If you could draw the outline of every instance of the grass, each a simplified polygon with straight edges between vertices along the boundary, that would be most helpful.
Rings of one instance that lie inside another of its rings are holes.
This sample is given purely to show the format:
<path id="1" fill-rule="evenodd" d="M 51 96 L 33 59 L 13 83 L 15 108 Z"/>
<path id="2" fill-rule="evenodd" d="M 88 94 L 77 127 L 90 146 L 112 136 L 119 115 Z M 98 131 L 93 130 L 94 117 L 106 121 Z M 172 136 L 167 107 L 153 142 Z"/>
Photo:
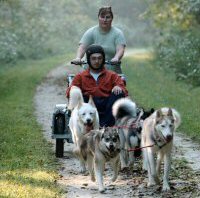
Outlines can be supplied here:
<path id="1" fill-rule="evenodd" d="M 142 106 L 148 109 L 149 108 L 153 107 L 157 109 L 158 108 L 166 106 L 175 108 L 180 112 L 182 119 L 182 124 L 179 130 L 184 133 L 188 135 L 195 140 L 200 141 L 200 124 L 199 120 L 200 116 L 200 110 L 199 106 L 200 98 L 200 88 L 191 89 L 191 86 L 181 82 L 175 80 L 175 76 L 172 71 L 168 70 L 163 70 L 162 68 L 158 68 L 154 65 L 152 60 L 153 58 L 151 53 L 145 51 L 140 53 L 135 53 L 131 56 L 125 59 L 124 63 L 123 72 L 127 75 L 128 87 L 129 93 L 138 105 Z"/>
<path id="2" fill-rule="evenodd" d="M 1 65 L 0 70 L 0 120 L 0 157 L 1 161 L 0 166 L 0 197 L 39 197 L 43 198 L 46 197 L 59 197 L 60 195 L 61 189 L 56 185 L 55 180 L 58 176 L 56 170 L 58 164 L 51 149 L 51 145 L 46 141 L 44 139 L 41 128 L 37 122 L 34 113 L 34 106 L 33 99 L 36 87 L 41 81 L 48 71 L 57 65 L 59 65 L 66 60 L 64 56 L 52 57 L 48 59 L 36 61 L 22 61 L 15 65 Z"/>

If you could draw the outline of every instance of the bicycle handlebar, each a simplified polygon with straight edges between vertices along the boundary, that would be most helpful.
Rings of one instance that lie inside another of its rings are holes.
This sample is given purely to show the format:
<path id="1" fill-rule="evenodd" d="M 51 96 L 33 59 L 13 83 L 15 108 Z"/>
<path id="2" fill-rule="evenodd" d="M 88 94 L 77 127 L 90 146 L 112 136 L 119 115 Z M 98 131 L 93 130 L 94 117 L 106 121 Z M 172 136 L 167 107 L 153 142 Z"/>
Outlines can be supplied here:
<path id="1" fill-rule="evenodd" d="M 88 64 L 87 63 L 87 61 L 83 61 L 77 62 L 71 61 L 71 64 L 78 65 Z"/>
<path id="2" fill-rule="evenodd" d="M 77 62 L 71 61 L 71 64 L 77 65 L 81 65 L 80 66 L 84 64 L 87 64 L 87 61 L 83 61 Z M 105 64 L 116 65 L 121 64 L 121 61 L 120 61 L 116 63 L 115 63 L 111 61 L 105 61 Z"/>

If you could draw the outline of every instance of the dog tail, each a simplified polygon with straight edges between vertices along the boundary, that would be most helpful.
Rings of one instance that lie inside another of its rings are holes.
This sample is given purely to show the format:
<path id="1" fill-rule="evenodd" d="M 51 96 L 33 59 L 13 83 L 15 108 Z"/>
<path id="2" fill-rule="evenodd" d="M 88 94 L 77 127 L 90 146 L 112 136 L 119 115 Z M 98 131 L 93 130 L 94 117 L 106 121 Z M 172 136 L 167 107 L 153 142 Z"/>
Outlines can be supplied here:
<path id="1" fill-rule="evenodd" d="M 73 110 L 79 103 L 83 103 L 84 102 L 82 93 L 80 88 L 76 86 L 72 86 L 70 92 L 69 99 L 69 103 L 68 108 L 69 110 Z"/>
<path id="2" fill-rule="evenodd" d="M 137 115 L 137 110 L 136 105 L 131 99 L 127 98 L 122 98 L 118 100 L 113 104 L 112 109 L 113 117 L 114 115 L 115 119 L 119 119 L 125 116 L 129 116 L 136 117 Z"/>

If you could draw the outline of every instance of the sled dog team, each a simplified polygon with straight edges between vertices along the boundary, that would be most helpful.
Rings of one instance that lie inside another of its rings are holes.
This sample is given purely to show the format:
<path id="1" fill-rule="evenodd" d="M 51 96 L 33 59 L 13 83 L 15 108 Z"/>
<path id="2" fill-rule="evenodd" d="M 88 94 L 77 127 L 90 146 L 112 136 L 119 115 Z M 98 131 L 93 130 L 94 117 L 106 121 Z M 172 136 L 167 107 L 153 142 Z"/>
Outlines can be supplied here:
<path id="1" fill-rule="evenodd" d="M 152 108 L 148 113 L 142 109 L 137 108 L 136 104 L 130 98 L 121 98 L 115 102 L 112 108 L 115 119 L 115 126 L 99 129 L 99 120 L 98 113 L 92 98 L 91 96 L 88 103 L 84 103 L 84 102 L 81 90 L 78 87 L 74 86 L 71 88 L 68 107 L 72 112 L 69 123 L 70 131 L 71 129 L 74 145 L 75 143 L 74 153 L 78 158 L 80 162 L 81 172 L 85 172 L 87 167 L 92 181 L 97 181 L 98 187 L 100 192 L 104 192 L 105 190 L 103 183 L 103 174 L 105 166 L 105 163 L 109 161 L 113 169 L 114 173 L 112 179 L 113 183 L 117 178 L 120 168 L 123 169 L 133 165 L 136 157 L 142 149 L 143 161 L 143 169 L 148 171 L 148 186 L 159 184 L 159 177 L 161 169 L 161 162 L 164 161 L 164 169 L 162 190 L 165 191 L 170 190 L 169 181 L 168 179 L 169 175 L 174 134 L 181 121 L 180 114 L 175 109 L 166 107 L 154 111 Z M 141 150 L 137 150 L 137 148 L 142 148 Z"/>

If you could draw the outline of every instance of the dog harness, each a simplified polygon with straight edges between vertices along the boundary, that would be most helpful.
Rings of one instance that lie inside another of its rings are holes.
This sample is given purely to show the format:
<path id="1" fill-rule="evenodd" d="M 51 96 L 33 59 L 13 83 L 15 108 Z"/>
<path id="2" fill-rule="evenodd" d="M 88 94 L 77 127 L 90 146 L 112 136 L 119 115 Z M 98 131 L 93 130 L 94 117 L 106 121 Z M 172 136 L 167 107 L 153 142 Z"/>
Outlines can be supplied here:
<path id="1" fill-rule="evenodd" d="M 159 134 L 155 128 L 154 131 L 154 132 L 152 136 L 152 140 L 156 143 L 154 144 L 160 148 L 158 149 L 161 149 L 170 142 L 171 142 L 172 138 L 170 141 L 167 141 L 163 135 L 161 137 L 161 133 Z M 161 144 L 162 143 L 164 144 Z"/>

